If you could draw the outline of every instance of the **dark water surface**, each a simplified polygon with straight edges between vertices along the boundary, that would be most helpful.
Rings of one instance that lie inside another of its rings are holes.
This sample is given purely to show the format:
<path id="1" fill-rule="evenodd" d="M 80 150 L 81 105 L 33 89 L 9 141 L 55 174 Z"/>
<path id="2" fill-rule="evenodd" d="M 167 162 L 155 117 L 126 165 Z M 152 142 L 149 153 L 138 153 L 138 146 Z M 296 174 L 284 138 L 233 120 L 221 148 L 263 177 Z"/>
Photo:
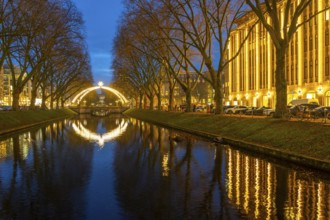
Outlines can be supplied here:
<path id="1" fill-rule="evenodd" d="M 106 118 L 83 117 L 62 121 L 43 127 L 36 128 L 11 136 L 0 138 L 0 219 L 180 219 L 330 219 L 330 174 L 317 172 L 260 157 L 227 146 L 214 144 L 193 136 L 173 131 L 132 119 L 115 116 Z M 183 137 L 182 141 L 176 142 L 168 137 L 177 135 Z"/>

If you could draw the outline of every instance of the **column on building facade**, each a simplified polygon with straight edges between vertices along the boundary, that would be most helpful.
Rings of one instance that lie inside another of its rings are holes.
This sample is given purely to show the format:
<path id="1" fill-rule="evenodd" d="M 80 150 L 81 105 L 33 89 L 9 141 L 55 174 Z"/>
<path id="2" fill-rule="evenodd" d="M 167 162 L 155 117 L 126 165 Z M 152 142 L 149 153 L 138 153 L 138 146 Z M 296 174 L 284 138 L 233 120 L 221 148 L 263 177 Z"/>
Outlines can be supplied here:
<path id="1" fill-rule="evenodd" d="M 255 62 L 255 78 L 256 76 L 255 83 L 255 87 L 254 87 L 257 92 L 259 89 L 260 71 L 260 38 L 260 32 L 259 34 L 260 28 L 260 24 L 257 24 L 255 28 L 256 28 L 255 33 L 255 49 L 256 53 Z"/>
<path id="2" fill-rule="evenodd" d="M 300 27 L 298 30 L 298 56 L 297 54 L 298 62 L 298 77 L 297 84 L 298 82 L 298 87 L 301 87 L 303 83 L 304 69 L 304 46 L 303 31 L 303 27 Z M 302 17 L 301 15 L 298 19 L 298 23 L 301 23 L 302 21 Z"/>
<path id="3" fill-rule="evenodd" d="M 323 82 L 324 64 L 324 41 L 324 29 L 325 31 L 324 22 L 324 13 L 322 13 L 317 16 L 318 22 L 317 20 L 318 26 L 318 34 L 317 32 L 318 38 L 318 82 L 321 83 Z M 318 2 L 318 11 L 321 11 L 323 8 L 323 0 L 317 0 Z"/>
<path id="4" fill-rule="evenodd" d="M 272 90 L 272 79 L 273 81 L 272 74 L 273 69 L 272 66 L 272 58 L 273 54 L 272 53 L 272 49 L 273 45 L 272 40 L 269 34 L 267 32 L 266 36 L 267 48 L 267 76 L 268 74 L 267 86 L 268 92 L 270 92 L 270 94 L 267 94 L 269 99 L 268 106 L 269 107 L 273 106 L 272 98 L 275 93 L 270 91 L 273 91 Z M 269 17 L 267 18 L 268 22 L 271 22 Z"/>
<path id="5" fill-rule="evenodd" d="M 232 76 L 233 72 L 232 67 L 232 63 L 233 61 L 229 63 L 229 66 L 228 71 L 229 71 L 227 83 L 228 83 L 228 92 L 230 96 L 232 92 L 231 81 L 232 83 Z M 232 57 L 232 53 L 233 43 L 229 38 L 228 42 L 229 40 L 228 45 L 229 49 L 228 50 L 228 56 L 230 60 Z"/>
<path id="6" fill-rule="evenodd" d="M 249 87 L 249 83 L 250 79 L 249 75 L 250 73 L 248 65 L 249 65 L 249 40 L 247 40 L 244 45 L 245 55 L 244 70 L 245 68 L 245 83 L 246 99 L 249 100 L 249 94 L 248 96 Z M 245 30 L 245 35 L 243 36 L 247 36 L 249 33 L 249 26 L 247 26 Z M 248 104 L 251 105 L 250 101 Z"/>
<path id="7" fill-rule="evenodd" d="M 236 62 L 236 94 L 239 94 L 240 90 L 240 70 L 241 72 L 240 63 L 241 52 L 238 57 L 237 55 Z M 236 41 L 235 45 L 236 44 L 235 52 L 236 54 L 239 48 L 240 42 L 240 31 L 237 31 L 236 36 Z M 239 99 L 236 95 L 238 102 L 239 100 Z"/>
<path id="8" fill-rule="evenodd" d="M 268 82 L 267 81 L 268 86 L 267 87 L 269 91 L 272 89 L 272 47 L 273 45 L 272 40 L 269 34 L 267 32 L 266 36 L 267 40 L 267 66 Z M 267 21 L 270 22 L 270 18 L 268 16 Z"/>

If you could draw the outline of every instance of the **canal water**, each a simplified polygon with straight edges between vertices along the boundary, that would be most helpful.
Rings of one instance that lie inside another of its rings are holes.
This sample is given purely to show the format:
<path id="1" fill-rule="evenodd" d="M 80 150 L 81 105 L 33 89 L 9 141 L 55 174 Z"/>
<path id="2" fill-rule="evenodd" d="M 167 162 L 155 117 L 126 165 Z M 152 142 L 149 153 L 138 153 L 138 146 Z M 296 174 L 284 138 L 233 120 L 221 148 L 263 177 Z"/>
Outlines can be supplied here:
<path id="1" fill-rule="evenodd" d="M 35 128 L 10 136 L 0 138 L 0 219 L 153 219 L 330 219 L 330 175 L 274 160 L 238 150 L 229 146 L 215 144 L 197 137 L 153 125 L 133 119 L 117 116 L 102 118 L 82 116 L 81 117 L 54 123 L 50 125 Z M 180 136 L 177 141 L 170 137 Z"/>

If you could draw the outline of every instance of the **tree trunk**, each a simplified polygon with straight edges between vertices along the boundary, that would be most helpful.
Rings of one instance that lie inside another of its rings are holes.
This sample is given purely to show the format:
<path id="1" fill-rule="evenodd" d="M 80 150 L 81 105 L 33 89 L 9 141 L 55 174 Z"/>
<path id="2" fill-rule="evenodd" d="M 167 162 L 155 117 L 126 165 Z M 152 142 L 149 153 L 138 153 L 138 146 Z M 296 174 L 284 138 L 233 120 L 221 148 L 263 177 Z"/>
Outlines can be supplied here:
<path id="1" fill-rule="evenodd" d="M 146 95 L 144 95 L 143 100 L 143 109 L 147 109 L 147 99 Z"/>
<path id="2" fill-rule="evenodd" d="M 32 86 L 31 97 L 30 109 L 35 109 L 35 105 L 37 94 L 37 88 L 34 86 Z"/>
<path id="3" fill-rule="evenodd" d="M 191 89 L 187 89 L 185 90 L 186 98 L 186 112 L 190 112 L 192 111 L 191 106 Z"/>
<path id="4" fill-rule="evenodd" d="M 149 95 L 148 98 L 150 102 L 150 104 L 149 109 L 152 110 L 154 109 L 154 96 L 152 95 L 151 94 L 149 98 Z"/>
<path id="5" fill-rule="evenodd" d="M 50 109 L 54 109 L 54 99 L 52 94 L 50 97 Z"/>
<path id="6" fill-rule="evenodd" d="M 287 110 L 287 83 L 285 77 L 285 48 L 287 48 L 283 46 L 279 49 L 276 49 L 276 69 L 275 73 L 276 81 L 276 108 L 274 116 L 276 118 L 282 118 L 286 116 Z"/>
<path id="7" fill-rule="evenodd" d="M 157 102 L 158 100 L 157 104 L 158 110 L 161 110 L 161 93 L 159 93 L 161 92 L 157 93 Z"/>
<path id="8" fill-rule="evenodd" d="M 221 114 L 223 111 L 223 89 L 221 85 L 221 81 L 220 81 L 219 77 L 221 77 L 220 75 L 217 79 L 214 89 L 214 93 L 215 109 L 215 114 Z M 212 110 L 211 108 L 210 110 Z"/>
<path id="9" fill-rule="evenodd" d="M 57 98 L 56 101 L 56 109 L 59 109 L 59 100 L 61 99 Z"/>
<path id="10" fill-rule="evenodd" d="M 18 111 L 19 109 L 19 98 L 21 91 L 16 88 L 14 90 L 13 88 L 12 95 L 12 99 L 13 97 L 12 104 L 12 108 L 14 111 Z"/>
<path id="11" fill-rule="evenodd" d="M 174 95 L 174 89 L 170 87 L 169 90 L 169 98 L 168 111 L 172 111 L 173 109 Z"/>
<path id="12" fill-rule="evenodd" d="M 42 109 L 46 109 L 46 95 L 45 88 L 42 88 L 42 102 L 41 107 Z"/>
<path id="13" fill-rule="evenodd" d="M 143 107 L 143 95 L 144 94 L 140 93 L 139 98 L 139 109 L 142 109 Z"/>

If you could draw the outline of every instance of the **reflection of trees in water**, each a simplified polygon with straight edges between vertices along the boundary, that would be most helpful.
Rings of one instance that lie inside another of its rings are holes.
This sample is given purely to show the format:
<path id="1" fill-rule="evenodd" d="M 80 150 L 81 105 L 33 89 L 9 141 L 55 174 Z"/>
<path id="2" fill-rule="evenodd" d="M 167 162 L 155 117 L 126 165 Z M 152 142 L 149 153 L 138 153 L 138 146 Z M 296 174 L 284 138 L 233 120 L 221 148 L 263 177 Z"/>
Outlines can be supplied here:
<path id="1" fill-rule="evenodd" d="M 59 219 L 84 218 L 83 213 L 75 211 L 84 209 L 84 188 L 90 172 L 93 152 L 93 147 L 86 147 L 86 143 L 67 134 L 66 128 L 62 121 L 46 127 L 12 137 L 12 143 L 13 153 L 6 157 L 12 157 L 11 170 L 8 174 L 7 179 L 11 179 L 8 184 L 0 181 L 0 205 L 2 209 L 0 213 L 0 218 L 17 219 Z M 29 139 L 27 145 L 25 139 Z"/>
<path id="2" fill-rule="evenodd" d="M 176 142 L 168 136 L 174 136 L 175 132 L 142 122 L 133 120 L 131 129 L 140 134 L 135 136 L 128 136 L 123 138 L 126 142 L 120 147 L 116 149 L 115 162 L 114 162 L 116 178 L 116 189 L 119 201 L 126 214 L 125 218 L 142 219 L 167 219 L 212 218 L 222 216 L 233 217 L 232 209 L 227 209 L 229 204 L 223 201 L 220 206 L 217 205 L 220 197 L 226 198 L 215 192 L 221 191 L 224 183 L 221 183 L 222 173 L 222 165 L 221 160 L 223 156 L 221 150 L 217 150 L 215 155 L 204 142 L 199 142 L 188 136 L 181 142 Z M 202 147 L 195 148 L 196 143 Z M 214 145 L 211 149 L 215 149 Z"/>
<path id="3" fill-rule="evenodd" d="M 148 124 L 140 121 L 133 120 L 127 134 L 133 134 L 121 138 L 121 145 L 116 150 L 114 163 L 116 179 L 116 190 L 118 199 L 127 219 L 235 219 L 239 218 L 264 219 L 270 219 L 274 218 L 287 219 L 294 215 L 294 219 L 316 219 L 322 217 L 329 218 L 330 202 L 330 182 L 324 177 L 320 178 L 313 173 L 304 176 L 302 171 L 272 164 L 265 160 L 254 157 L 226 146 L 214 146 L 198 141 L 188 136 L 180 143 L 168 138 L 175 136 L 176 132 Z"/>
<path id="4" fill-rule="evenodd" d="M 93 132 L 98 133 L 97 131 L 100 130 L 100 133 L 103 133 L 107 131 L 110 131 L 114 129 L 118 126 L 119 121 L 123 119 L 122 115 L 112 114 L 106 117 L 96 117 L 89 115 L 82 115 L 78 117 L 75 118 L 75 120 L 82 122 L 86 128 L 87 129 Z"/>

